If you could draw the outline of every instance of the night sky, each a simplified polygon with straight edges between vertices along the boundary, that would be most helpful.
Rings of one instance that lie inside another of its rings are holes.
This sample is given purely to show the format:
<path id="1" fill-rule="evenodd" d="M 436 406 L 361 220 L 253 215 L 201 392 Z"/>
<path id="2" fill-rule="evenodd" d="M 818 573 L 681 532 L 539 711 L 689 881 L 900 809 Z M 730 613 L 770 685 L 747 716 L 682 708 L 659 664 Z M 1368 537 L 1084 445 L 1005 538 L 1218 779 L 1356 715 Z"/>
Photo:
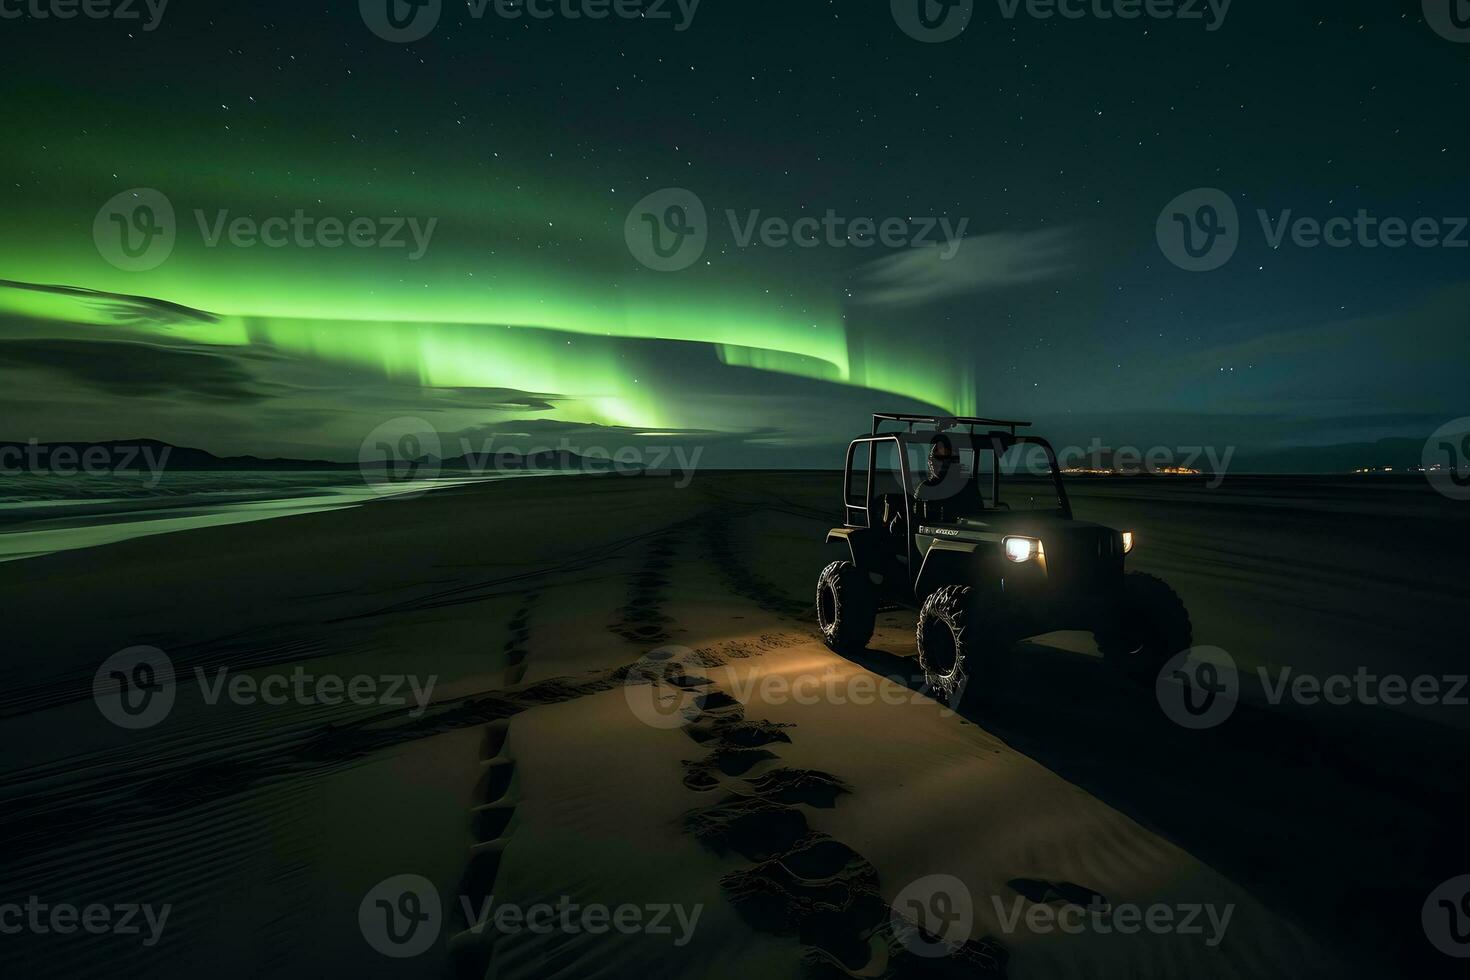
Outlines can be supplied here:
<path id="1" fill-rule="evenodd" d="M 1058 444 L 1239 445 L 1243 453 L 1426 436 L 1470 408 L 1470 247 L 1466 107 L 1470 47 L 1428 24 L 1420 0 L 1316 3 L 1235 0 L 1223 21 L 1202 20 L 1005 17 L 1002 0 L 978 0 L 965 32 L 947 43 L 921 43 L 900 29 L 888 2 L 703 0 L 691 21 L 669 0 L 666 19 L 507 19 L 446 1 L 437 28 L 416 43 L 390 43 L 369 30 L 357 3 L 171 1 L 151 31 L 141 21 L 35 18 L 28 0 L 2 0 L 24 16 L 1 20 L 0 278 L 23 286 L 0 288 L 1 439 L 157 438 L 216 451 L 352 459 L 372 428 L 395 416 L 420 416 L 445 433 L 631 441 L 683 439 L 708 445 L 707 463 L 841 465 L 836 447 L 875 410 L 922 408 L 1036 418 Z M 725 212 L 737 219 L 822 217 L 966 221 L 952 258 L 936 247 L 742 247 Z M 409 219 L 433 231 L 420 255 L 405 228 L 406 248 L 209 245 L 197 219 L 291 217 L 299 208 L 314 219 Z M 1219 188 L 1239 210 L 1237 251 L 1220 269 L 1193 273 L 1170 263 L 1155 233 L 1164 206 L 1195 188 Z M 635 203 L 668 187 L 691 190 L 707 210 L 707 247 L 687 269 L 663 273 L 641 263 L 624 234 Z M 1461 247 L 1272 244 L 1256 213 L 1430 220 Z M 94 232 L 115 196 L 140 187 L 162 192 L 177 216 L 173 249 L 156 268 L 131 272 L 108 261 Z"/>

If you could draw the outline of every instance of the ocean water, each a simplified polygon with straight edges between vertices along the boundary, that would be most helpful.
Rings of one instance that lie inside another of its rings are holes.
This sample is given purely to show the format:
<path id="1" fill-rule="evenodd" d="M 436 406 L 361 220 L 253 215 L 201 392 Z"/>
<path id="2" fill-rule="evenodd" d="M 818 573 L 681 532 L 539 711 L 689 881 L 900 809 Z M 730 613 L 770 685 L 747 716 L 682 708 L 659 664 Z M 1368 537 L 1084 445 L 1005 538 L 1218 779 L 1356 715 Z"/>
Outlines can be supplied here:
<path id="1" fill-rule="evenodd" d="M 0 474 L 0 562 L 31 558 L 60 551 L 88 548 L 145 536 L 360 506 L 370 501 L 470 483 L 537 476 L 535 472 L 481 476 L 459 476 L 382 485 L 369 484 L 356 470 L 273 472 L 263 471 L 217 472 L 166 471 L 158 475 L 147 472 L 108 474 Z"/>

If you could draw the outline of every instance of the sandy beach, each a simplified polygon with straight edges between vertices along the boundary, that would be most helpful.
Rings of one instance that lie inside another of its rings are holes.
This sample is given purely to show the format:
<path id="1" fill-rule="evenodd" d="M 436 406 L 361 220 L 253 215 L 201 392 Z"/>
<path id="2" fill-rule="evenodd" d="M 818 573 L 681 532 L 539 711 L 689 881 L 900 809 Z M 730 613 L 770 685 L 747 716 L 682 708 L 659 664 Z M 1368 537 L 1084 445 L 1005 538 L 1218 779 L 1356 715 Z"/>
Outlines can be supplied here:
<path id="1" fill-rule="evenodd" d="M 1425 943 L 1420 906 L 1441 880 L 1470 870 L 1463 834 L 1466 707 L 1271 703 L 1280 671 L 1455 676 L 1463 667 L 1464 556 L 1470 521 L 1423 485 L 1235 478 L 1216 491 L 1183 481 L 1079 481 L 1071 488 L 1078 517 L 1138 530 L 1133 567 L 1166 576 L 1189 604 L 1196 644 L 1226 649 L 1242 669 L 1240 702 L 1223 725 L 1195 732 L 1170 721 L 1153 692 L 1109 672 L 1085 635 L 1054 635 L 1021 644 L 1007 692 L 982 711 L 957 714 L 922 690 L 910 613 L 885 611 L 867 652 L 848 660 L 824 648 L 812 623 L 812 589 L 841 509 L 833 473 L 707 473 L 682 490 L 660 477 L 570 476 L 462 487 L 347 509 L 173 533 L 0 564 L 11 674 L 0 700 L 6 894 L 132 915 L 140 929 L 95 936 L 75 922 L 7 938 L 28 975 L 534 978 L 608 976 L 1372 977 L 1437 975 L 1450 962 Z M 103 661 L 139 646 L 164 654 L 168 711 L 145 726 L 120 729 L 93 688 Z"/>

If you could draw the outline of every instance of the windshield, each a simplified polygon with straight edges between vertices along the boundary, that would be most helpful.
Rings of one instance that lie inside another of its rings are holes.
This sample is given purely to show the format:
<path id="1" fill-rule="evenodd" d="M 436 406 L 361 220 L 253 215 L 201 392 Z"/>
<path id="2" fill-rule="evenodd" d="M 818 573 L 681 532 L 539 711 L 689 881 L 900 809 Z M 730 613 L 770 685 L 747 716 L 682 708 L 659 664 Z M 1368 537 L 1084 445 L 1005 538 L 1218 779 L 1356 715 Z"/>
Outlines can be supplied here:
<path id="1" fill-rule="evenodd" d="M 1059 512 L 1065 509 L 1059 494 L 1051 456 L 1043 446 L 1035 443 L 1019 443 L 1006 448 L 1000 455 L 1000 481 L 1002 502 L 1012 510 L 1049 511 Z"/>
<path id="2" fill-rule="evenodd" d="M 921 492 L 943 497 L 962 496 L 978 504 L 974 509 L 982 512 L 1015 510 L 1065 512 L 1066 506 L 1060 494 L 1052 458 L 1044 443 L 1030 441 L 1025 437 L 977 435 L 972 438 L 967 432 L 950 431 L 943 434 L 944 448 L 939 451 L 941 459 L 952 454 L 952 460 L 934 465 L 936 434 L 932 432 L 905 433 L 900 436 L 906 447 L 910 471 Z"/>

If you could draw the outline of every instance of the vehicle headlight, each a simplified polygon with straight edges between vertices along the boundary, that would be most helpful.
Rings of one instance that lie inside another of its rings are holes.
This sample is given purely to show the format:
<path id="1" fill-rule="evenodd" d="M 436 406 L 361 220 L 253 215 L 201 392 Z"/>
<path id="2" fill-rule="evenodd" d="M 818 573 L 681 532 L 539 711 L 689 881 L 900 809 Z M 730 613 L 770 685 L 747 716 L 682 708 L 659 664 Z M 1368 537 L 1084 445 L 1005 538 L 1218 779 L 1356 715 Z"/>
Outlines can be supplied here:
<path id="1" fill-rule="evenodd" d="M 1022 563 L 1032 560 L 1041 552 L 1041 542 L 1033 537 L 1005 537 L 1003 542 L 1007 559 L 1015 563 Z"/>
<path id="2" fill-rule="evenodd" d="M 1123 554 L 1127 555 L 1133 551 L 1135 543 L 1135 536 L 1133 531 L 1123 531 L 1122 534 Z"/>

